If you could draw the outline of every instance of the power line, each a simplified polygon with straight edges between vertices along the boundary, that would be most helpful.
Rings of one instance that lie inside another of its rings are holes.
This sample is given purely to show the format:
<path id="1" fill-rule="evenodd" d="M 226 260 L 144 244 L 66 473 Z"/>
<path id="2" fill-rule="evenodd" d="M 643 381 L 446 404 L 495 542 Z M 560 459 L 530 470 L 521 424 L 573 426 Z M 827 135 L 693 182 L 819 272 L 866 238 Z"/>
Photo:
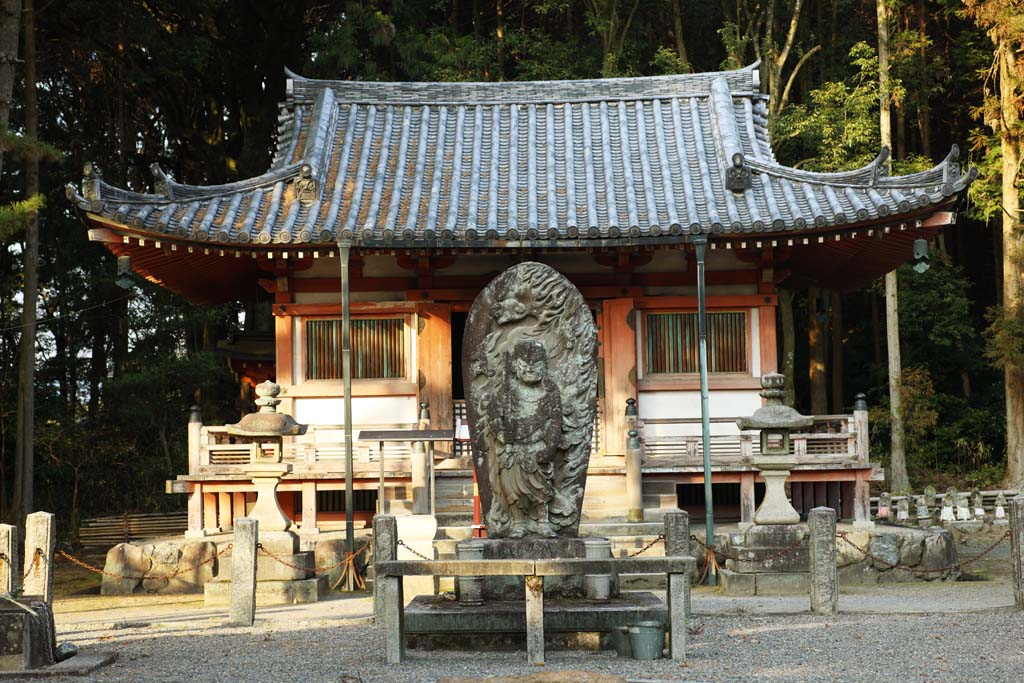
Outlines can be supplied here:
<path id="1" fill-rule="evenodd" d="M 67 314 L 54 316 L 37 320 L 34 324 L 38 325 L 51 322 L 107 306 L 131 298 L 130 294 L 104 302 L 73 311 Z M 4 332 L 22 329 L 30 325 L 21 324 L 0 328 L 0 332 Z"/>

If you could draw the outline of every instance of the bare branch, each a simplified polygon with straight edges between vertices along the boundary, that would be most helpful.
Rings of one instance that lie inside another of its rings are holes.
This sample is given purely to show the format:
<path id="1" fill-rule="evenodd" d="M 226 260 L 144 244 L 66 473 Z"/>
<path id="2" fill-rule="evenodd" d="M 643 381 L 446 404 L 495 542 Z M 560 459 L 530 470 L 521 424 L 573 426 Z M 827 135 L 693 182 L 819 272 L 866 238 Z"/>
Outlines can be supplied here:
<path id="1" fill-rule="evenodd" d="M 821 49 L 821 44 L 815 46 L 803 54 L 796 64 L 788 78 L 780 100 L 777 105 L 779 112 L 783 109 L 788 101 L 791 89 L 797 75 L 801 68 L 811 56 Z"/>

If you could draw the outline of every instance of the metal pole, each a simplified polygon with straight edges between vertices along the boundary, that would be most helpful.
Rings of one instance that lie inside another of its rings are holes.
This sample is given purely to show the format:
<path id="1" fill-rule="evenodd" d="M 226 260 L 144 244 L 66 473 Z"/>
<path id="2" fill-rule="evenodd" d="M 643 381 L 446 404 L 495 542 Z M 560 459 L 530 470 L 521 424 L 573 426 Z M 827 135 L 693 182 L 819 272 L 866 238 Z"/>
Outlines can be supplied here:
<path id="1" fill-rule="evenodd" d="M 346 552 L 350 554 L 354 552 L 353 462 L 352 407 L 350 287 L 349 257 L 350 253 L 350 245 L 339 242 L 342 316 L 342 362 L 344 419 L 345 459 L 345 503 L 346 525 Z M 354 577 L 351 568 L 346 574 L 346 590 L 350 591 L 354 590 Z"/>
<path id="2" fill-rule="evenodd" d="M 705 274 L 705 262 L 707 238 L 704 234 L 694 238 L 697 266 L 699 365 L 701 402 L 703 461 L 703 471 L 706 513 L 706 542 L 709 548 L 714 548 L 714 533 L 710 439 L 710 427 L 708 373 Z M 717 586 L 717 575 L 712 566 L 707 573 L 708 586 Z"/>

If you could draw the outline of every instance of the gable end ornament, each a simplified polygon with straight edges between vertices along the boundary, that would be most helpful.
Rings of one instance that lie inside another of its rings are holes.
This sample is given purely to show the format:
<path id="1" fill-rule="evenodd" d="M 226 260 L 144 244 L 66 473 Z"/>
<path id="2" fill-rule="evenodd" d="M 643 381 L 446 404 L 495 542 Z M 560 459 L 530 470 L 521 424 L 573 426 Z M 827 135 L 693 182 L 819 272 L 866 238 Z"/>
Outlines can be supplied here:
<path id="1" fill-rule="evenodd" d="M 154 178 L 154 193 L 162 196 L 170 200 L 174 199 L 170 178 L 161 168 L 157 162 L 150 165 L 150 170 Z"/>
<path id="2" fill-rule="evenodd" d="M 726 175 L 725 182 L 726 188 L 734 192 L 742 192 L 752 188 L 752 176 L 750 168 L 744 165 L 744 159 L 742 154 L 737 153 L 732 156 L 732 165 L 726 169 Z"/>
<path id="3" fill-rule="evenodd" d="M 319 198 L 318 184 L 317 180 L 313 177 L 313 170 L 311 164 L 303 164 L 300 168 L 299 175 L 294 182 L 296 197 L 299 201 L 308 202 L 314 201 Z"/>

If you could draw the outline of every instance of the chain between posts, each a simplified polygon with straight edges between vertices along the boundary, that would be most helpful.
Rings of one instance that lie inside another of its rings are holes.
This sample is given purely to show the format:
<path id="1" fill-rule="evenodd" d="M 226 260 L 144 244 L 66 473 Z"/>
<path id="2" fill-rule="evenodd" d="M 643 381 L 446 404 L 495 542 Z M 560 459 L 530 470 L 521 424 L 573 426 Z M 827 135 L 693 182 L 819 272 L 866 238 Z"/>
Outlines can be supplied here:
<path id="1" fill-rule="evenodd" d="M 21 579 L 22 586 L 23 584 L 32 573 L 39 567 L 40 562 L 40 558 L 44 552 L 40 548 L 36 548 L 34 553 L 32 562 L 28 569 L 22 574 Z"/>
<path id="2" fill-rule="evenodd" d="M 636 557 L 650 549 L 658 543 L 665 540 L 665 534 L 659 534 L 655 539 L 642 548 L 633 553 L 629 554 L 628 557 L 631 558 Z"/>
<path id="3" fill-rule="evenodd" d="M 958 569 L 964 566 L 980 560 L 995 550 L 998 546 L 1011 537 L 1011 531 L 1007 530 L 1001 537 L 977 555 L 941 568 L 931 569 L 923 569 L 904 566 L 897 563 L 892 563 L 871 553 L 868 549 L 863 548 L 849 539 L 847 533 L 842 531 L 837 532 L 836 536 L 859 552 L 865 557 L 891 568 L 899 568 L 909 573 L 918 574 L 926 574 L 947 572 L 953 569 Z"/>
<path id="4" fill-rule="evenodd" d="M 422 554 L 418 552 L 411 547 L 402 540 L 398 540 L 397 545 L 405 548 L 414 555 L 423 560 L 428 561 L 432 561 L 433 558 L 429 558 Z"/>
<path id="5" fill-rule="evenodd" d="M 170 575 L 155 575 L 133 576 L 117 574 L 104 570 L 77 558 L 62 550 L 57 550 L 56 555 L 76 565 L 89 571 L 120 580 L 170 580 L 176 578 L 181 574 L 194 570 L 211 563 L 225 554 L 234 546 L 230 543 L 210 558 L 191 566 L 177 569 Z M 42 552 L 37 549 L 37 554 Z"/>
<path id="6" fill-rule="evenodd" d="M 355 558 L 366 551 L 371 546 L 371 540 L 367 540 L 361 547 L 352 553 L 346 554 L 344 558 L 337 563 L 309 568 L 296 565 L 268 550 L 261 544 L 257 543 L 257 549 L 260 553 L 289 568 L 302 572 L 325 573 L 340 567 L 344 567 L 338 579 L 331 587 L 331 591 L 337 587 L 348 572 L 352 572 L 356 585 L 360 590 L 365 589 L 365 581 L 355 570 L 354 564 Z"/>

